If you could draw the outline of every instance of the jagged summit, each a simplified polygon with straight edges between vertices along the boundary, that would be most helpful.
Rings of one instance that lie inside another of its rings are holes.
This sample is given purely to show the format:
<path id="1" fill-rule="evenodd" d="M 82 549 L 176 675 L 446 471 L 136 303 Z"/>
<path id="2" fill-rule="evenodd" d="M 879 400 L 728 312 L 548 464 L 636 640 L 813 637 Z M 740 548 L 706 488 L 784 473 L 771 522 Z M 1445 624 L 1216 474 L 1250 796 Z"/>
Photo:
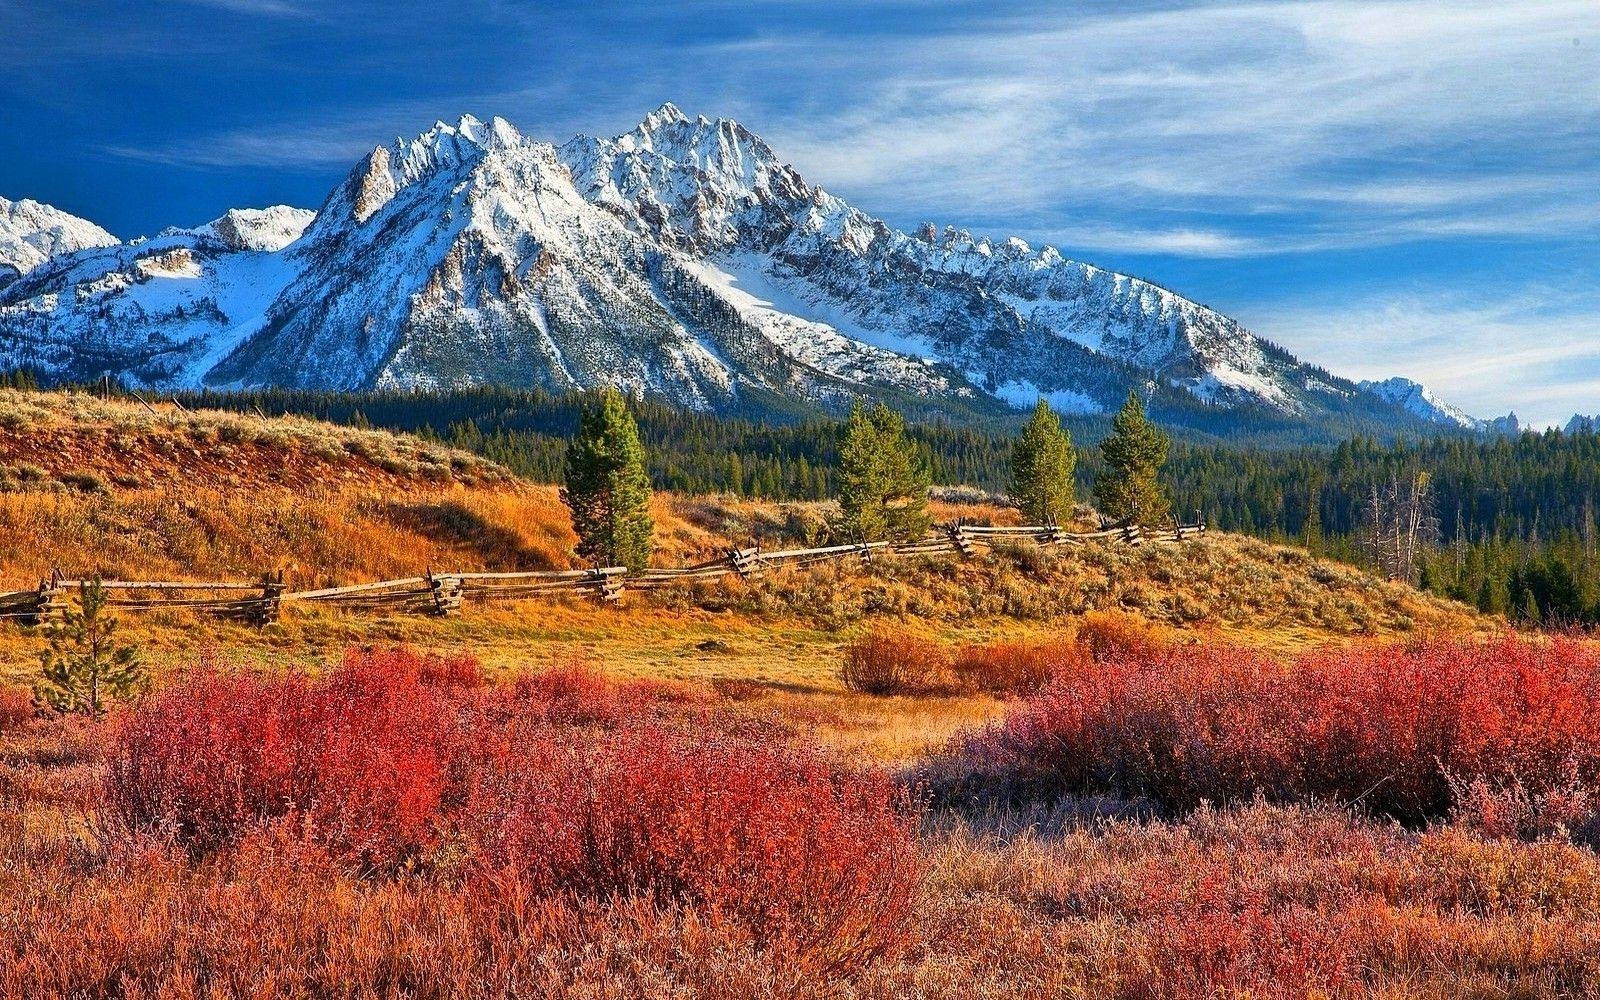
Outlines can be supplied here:
<path id="1" fill-rule="evenodd" d="M 1363 381 L 1359 383 L 1360 388 L 1390 401 L 1428 422 L 1476 430 L 1482 423 L 1459 409 L 1442 401 L 1422 384 L 1404 377 L 1396 376 L 1380 381 Z"/>
<path id="2" fill-rule="evenodd" d="M 278 252 L 300 238 L 315 216 L 316 212 L 285 205 L 277 205 L 261 209 L 231 209 L 222 216 L 204 225 L 188 231 L 197 236 L 215 239 L 234 251 Z"/>
<path id="3" fill-rule="evenodd" d="M 0 196 L 0 285 L 7 284 L 34 269 L 54 256 L 84 249 L 114 245 L 118 240 L 99 226 L 48 205 L 29 199 L 12 202 Z"/>
<path id="4" fill-rule="evenodd" d="M 911 235 L 861 211 L 802 176 L 755 133 L 732 119 L 691 117 L 669 102 L 614 138 L 576 137 L 559 147 L 528 138 L 503 118 L 462 117 L 376 147 L 332 190 L 314 217 L 293 209 L 239 210 L 196 230 L 170 230 L 151 242 L 71 252 L 0 293 L 0 363 L 32 365 L 73 378 L 109 365 L 127 379 L 161 385 L 452 386 L 491 382 L 562 390 L 608 384 L 706 409 L 796 406 L 838 410 L 855 398 L 898 394 L 949 414 L 998 413 L 1044 396 L 1068 412 L 1106 412 L 1136 386 L 1172 419 L 1220 427 L 1219 413 L 1255 413 L 1307 424 L 1331 417 L 1413 427 L 1430 419 L 1381 388 L 1361 387 L 1300 362 L 1219 313 L 1146 281 L 1067 259 L 1055 248 L 927 224 Z"/>

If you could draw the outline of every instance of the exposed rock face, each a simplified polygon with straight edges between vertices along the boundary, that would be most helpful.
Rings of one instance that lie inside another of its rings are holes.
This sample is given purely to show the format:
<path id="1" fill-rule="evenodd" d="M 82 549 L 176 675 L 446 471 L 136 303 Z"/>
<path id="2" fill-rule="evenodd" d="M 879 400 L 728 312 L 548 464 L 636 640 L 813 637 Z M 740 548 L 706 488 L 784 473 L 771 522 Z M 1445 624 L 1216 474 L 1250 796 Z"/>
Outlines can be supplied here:
<path id="1" fill-rule="evenodd" d="M 669 103 L 615 139 L 576 138 L 559 148 L 525 138 L 505 120 L 464 118 L 369 153 L 315 214 L 287 208 L 236 211 L 195 230 L 169 230 L 153 240 L 67 254 L 0 291 L 0 364 L 30 364 L 71 377 L 108 371 L 160 386 L 445 387 L 489 382 L 560 390 L 610 384 L 697 408 L 722 410 L 766 403 L 835 409 L 862 395 L 912 394 L 955 412 L 998 412 L 1045 396 L 1065 411 L 1105 412 L 1133 388 L 1210 417 L 1234 410 L 1309 422 L 1334 413 L 1413 423 L 1432 419 L 1381 388 L 1363 388 L 1300 362 L 1216 312 L 1151 283 L 1066 259 L 1055 249 L 928 226 L 907 235 L 814 186 L 738 122 L 688 117 Z"/>

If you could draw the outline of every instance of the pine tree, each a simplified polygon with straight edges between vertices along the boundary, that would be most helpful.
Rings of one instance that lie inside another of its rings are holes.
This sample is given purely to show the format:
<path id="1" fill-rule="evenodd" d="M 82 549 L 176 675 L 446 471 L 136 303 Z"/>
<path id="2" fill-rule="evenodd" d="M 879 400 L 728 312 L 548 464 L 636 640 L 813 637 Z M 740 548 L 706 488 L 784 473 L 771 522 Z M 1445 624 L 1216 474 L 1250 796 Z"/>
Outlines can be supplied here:
<path id="1" fill-rule="evenodd" d="M 927 495 L 931 479 L 926 463 L 906 434 L 902 416 L 880 403 L 870 414 L 858 403 L 852 410 L 839 451 L 838 530 L 850 540 L 915 539 L 926 533 L 931 523 L 927 513 Z"/>
<path id="2" fill-rule="evenodd" d="M 109 699 L 126 699 L 142 693 L 149 683 L 134 646 L 120 645 L 114 639 L 119 620 L 103 613 L 108 596 L 98 577 L 82 588 L 81 609 L 66 611 L 61 622 L 47 626 L 48 647 L 42 652 L 40 677 L 35 685 L 35 697 L 56 710 L 98 716 L 104 714 Z"/>
<path id="3" fill-rule="evenodd" d="M 886 472 L 881 457 L 881 442 L 877 427 L 859 401 L 852 409 L 839 450 L 838 488 L 839 530 L 851 541 L 870 541 L 882 539 L 886 531 L 885 511 L 881 502 L 886 492 Z"/>
<path id="4" fill-rule="evenodd" d="M 562 498 L 571 511 L 573 526 L 580 539 L 576 553 L 594 563 L 625 566 L 637 570 L 647 567 L 651 553 L 653 525 L 649 510 L 651 489 L 637 426 L 622 394 L 612 387 L 603 391 L 597 403 L 583 409 L 578 434 L 568 446 Z"/>
<path id="5" fill-rule="evenodd" d="M 1100 445 L 1106 470 L 1096 477 L 1095 490 L 1098 507 L 1103 515 L 1116 522 L 1131 522 L 1147 526 L 1163 525 L 1171 519 L 1170 500 L 1156 478 L 1166 460 L 1170 444 L 1168 437 L 1147 420 L 1142 402 L 1135 390 L 1113 420 L 1111 432 Z"/>
<path id="6" fill-rule="evenodd" d="M 1024 520 L 1031 524 L 1064 524 L 1070 521 L 1074 500 L 1075 457 L 1069 434 L 1062 428 L 1057 415 L 1042 398 L 1037 404 L 1032 416 L 1013 447 L 1011 458 L 1011 496 L 1022 511 Z"/>

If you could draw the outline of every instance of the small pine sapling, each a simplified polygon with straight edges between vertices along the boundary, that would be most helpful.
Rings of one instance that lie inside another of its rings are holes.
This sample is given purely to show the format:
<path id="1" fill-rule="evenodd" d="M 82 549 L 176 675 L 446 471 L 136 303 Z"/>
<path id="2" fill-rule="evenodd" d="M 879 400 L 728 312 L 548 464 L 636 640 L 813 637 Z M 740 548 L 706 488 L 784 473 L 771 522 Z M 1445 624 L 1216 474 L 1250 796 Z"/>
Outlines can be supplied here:
<path id="1" fill-rule="evenodd" d="M 132 699 L 148 687 L 148 678 L 135 646 L 119 644 L 115 635 L 119 620 L 106 614 L 107 592 L 98 577 L 83 587 L 80 610 L 67 609 L 61 621 L 46 625 L 47 647 L 41 653 L 41 672 L 34 689 L 37 700 L 57 711 L 102 716 L 110 700 Z"/>

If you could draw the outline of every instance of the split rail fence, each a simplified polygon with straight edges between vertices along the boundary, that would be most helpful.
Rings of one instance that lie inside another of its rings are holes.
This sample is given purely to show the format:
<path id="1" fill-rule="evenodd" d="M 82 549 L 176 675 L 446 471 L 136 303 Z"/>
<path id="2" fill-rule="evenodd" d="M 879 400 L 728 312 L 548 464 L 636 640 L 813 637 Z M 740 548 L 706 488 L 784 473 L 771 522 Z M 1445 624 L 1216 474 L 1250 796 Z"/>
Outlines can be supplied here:
<path id="1" fill-rule="evenodd" d="M 1149 542 L 1181 542 L 1205 533 L 1204 524 L 1182 525 L 1163 531 L 1145 531 L 1131 524 L 1089 532 L 1069 532 L 1053 526 L 983 526 L 958 523 L 939 527 L 918 541 L 874 542 L 770 551 L 751 548 L 732 550 L 718 559 L 683 568 L 650 568 L 638 573 L 621 566 L 561 571 L 425 573 L 417 577 L 303 591 L 287 591 L 281 573 L 267 575 L 257 582 L 202 582 L 102 581 L 109 607 L 131 610 L 199 609 L 226 619 L 262 626 L 278 620 L 285 603 L 319 604 L 361 611 L 447 615 L 459 613 L 465 600 L 516 600 L 562 594 L 587 594 L 602 600 L 617 600 L 625 589 L 648 590 L 695 581 L 737 576 L 748 580 L 762 576 L 769 568 L 804 566 L 833 560 L 870 560 L 879 555 L 969 555 L 999 543 L 1026 541 L 1042 546 L 1074 546 L 1095 543 L 1139 545 Z M 58 570 L 32 590 L 0 593 L 0 619 L 35 624 L 61 619 L 70 606 L 70 595 L 91 584 L 90 580 L 66 578 Z"/>

